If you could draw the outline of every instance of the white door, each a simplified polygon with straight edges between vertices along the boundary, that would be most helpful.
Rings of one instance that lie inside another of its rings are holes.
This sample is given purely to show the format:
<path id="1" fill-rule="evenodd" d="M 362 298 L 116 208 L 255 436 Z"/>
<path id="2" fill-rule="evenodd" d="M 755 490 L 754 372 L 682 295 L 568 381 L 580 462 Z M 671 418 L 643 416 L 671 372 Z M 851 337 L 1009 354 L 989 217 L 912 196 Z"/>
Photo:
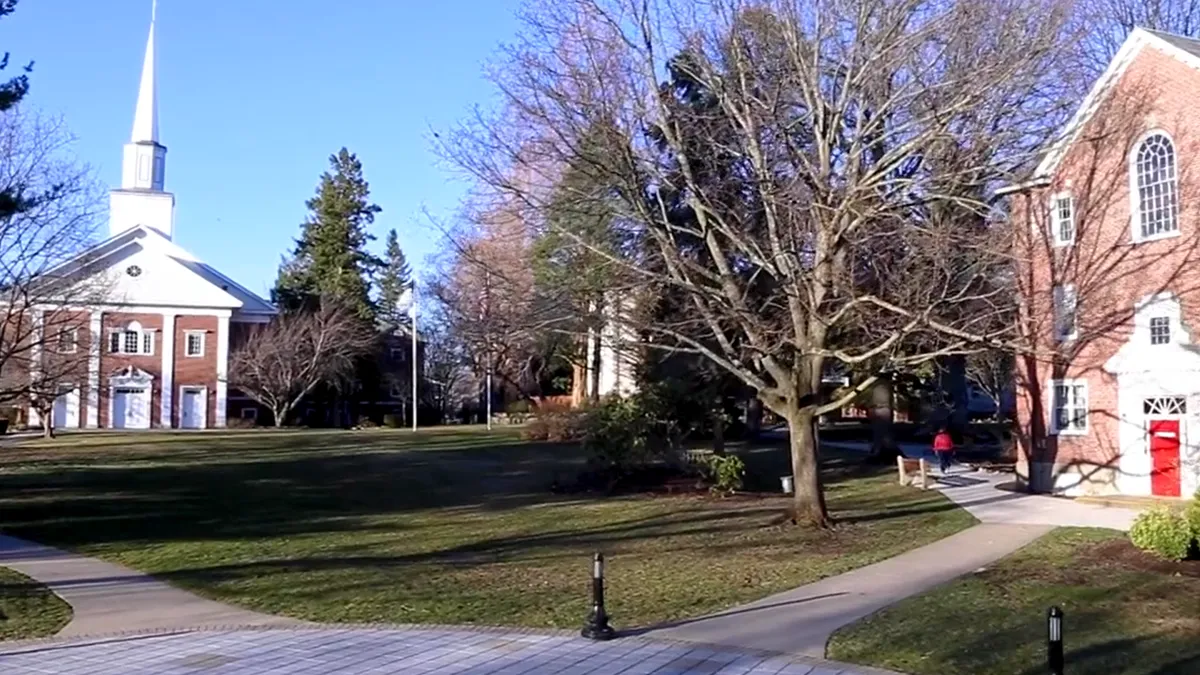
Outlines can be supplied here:
<path id="1" fill-rule="evenodd" d="M 78 418 L 79 412 L 79 390 L 73 385 L 65 384 L 59 386 L 59 395 L 55 398 L 53 414 L 53 426 L 58 429 L 75 428 L 79 426 Z"/>
<path id="2" fill-rule="evenodd" d="M 206 408 L 205 391 L 197 389 L 183 389 L 181 394 L 180 423 L 181 428 L 190 429 L 200 429 L 205 427 Z"/>
<path id="3" fill-rule="evenodd" d="M 133 388 L 114 388 L 112 423 L 111 427 L 119 429 L 146 429 L 150 427 L 149 412 L 150 407 L 149 403 L 150 393 L 149 389 Z"/>

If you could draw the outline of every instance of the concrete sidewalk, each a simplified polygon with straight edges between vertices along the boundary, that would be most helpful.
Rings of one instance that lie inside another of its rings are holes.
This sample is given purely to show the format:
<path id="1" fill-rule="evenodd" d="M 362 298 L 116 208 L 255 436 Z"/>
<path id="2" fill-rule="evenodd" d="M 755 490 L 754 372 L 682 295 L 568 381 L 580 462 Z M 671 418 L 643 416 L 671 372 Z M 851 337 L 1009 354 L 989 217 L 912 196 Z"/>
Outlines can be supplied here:
<path id="1" fill-rule="evenodd" d="M 907 597 L 921 593 L 985 566 L 1013 552 L 1054 528 L 1046 525 L 981 524 L 947 538 L 887 560 L 709 616 L 647 631 L 647 637 L 675 639 L 730 647 L 823 657 L 828 639 L 838 629 Z"/>
<path id="2" fill-rule="evenodd" d="M 209 626 L 275 626 L 298 625 L 298 621 L 243 610 L 205 599 L 156 580 L 145 574 L 117 565 L 77 555 L 17 538 L 0 535 L 0 566 L 9 567 L 46 585 L 73 608 L 73 618 L 58 635 L 68 637 L 132 631 L 182 629 Z"/>
<path id="3" fill-rule="evenodd" d="M 1016 480 L 1012 474 L 994 474 L 956 466 L 945 476 L 935 476 L 936 488 L 983 523 L 1094 527 L 1127 531 L 1139 512 L 1135 509 L 1080 502 L 1069 498 L 1019 492 L 1008 489 L 1000 489 L 1000 485 L 1011 485 Z"/>

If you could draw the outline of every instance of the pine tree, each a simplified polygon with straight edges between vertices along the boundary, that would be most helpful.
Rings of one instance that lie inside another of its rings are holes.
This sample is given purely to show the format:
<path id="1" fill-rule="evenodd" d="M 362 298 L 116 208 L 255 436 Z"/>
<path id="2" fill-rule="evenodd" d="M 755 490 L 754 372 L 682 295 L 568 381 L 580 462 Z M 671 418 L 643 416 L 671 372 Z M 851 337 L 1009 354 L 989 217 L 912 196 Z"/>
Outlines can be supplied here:
<path id="1" fill-rule="evenodd" d="M 0 190 L 0 219 L 6 219 L 35 207 L 44 200 L 53 199 L 50 195 L 23 194 L 13 188 Z M 29 90 L 28 74 L 32 69 L 32 62 L 22 68 L 25 72 L 0 83 L 0 112 L 6 111 L 19 104 Z M 0 19 L 15 11 L 17 0 L 0 0 Z M 0 72 L 9 67 L 9 53 L 0 54 Z"/>
<path id="2" fill-rule="evenodd" d="M 390 328 L 394 328 L 402 322 L 403 318 L 398 306 L 404 293 L 412 283 L 411 272 L 405 256 L 399 244 L 396 230 L 391 228 L 387 236 L 383 267 L 379 279 L 379 316 Z"/>
<path id="3" fill-rule="evenodd" d="M 311 214 L 304 223 L 293 254 L 281 267 L 273 297 L 286 308 L 294 308 L 311 304 L 316 298 L 333 298 L 350 306 L 361 319 L 374 319 L 375 308 L 370 296 L 370 278 L 384 263 L 366 250 L 367 244 L 375 238 L 365 230 L 382 209 L 369 201 L 369 185 L 363 176 L 362 164 L 354 154 L 343 148 L 330 158 L 331 170 L 322 175 L 314 197 L 306 203 Z"/>

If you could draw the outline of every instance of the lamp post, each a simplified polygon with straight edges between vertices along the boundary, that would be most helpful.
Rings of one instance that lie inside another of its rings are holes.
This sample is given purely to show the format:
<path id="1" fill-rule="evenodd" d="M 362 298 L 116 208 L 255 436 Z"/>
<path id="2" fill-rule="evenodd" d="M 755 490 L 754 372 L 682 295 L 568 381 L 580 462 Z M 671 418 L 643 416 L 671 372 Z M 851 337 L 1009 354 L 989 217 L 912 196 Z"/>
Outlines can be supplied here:
<path id="1" fill-rule="evenodd" d="M 1053 675 L 1063 675 L 1064 669 L 1063 632 L 1063 611 L 1056 606 L 1049 609 L 1048 614 L 1047 657 L 1049 672 Z"/>
<path id="2" fill-rule="evenodd" d="M 582 637 L 594 640 L 609 640 L 615 637 L 615 632 L 609 624 L 609 618 L 605 610 L 604 595 L 604 559 L 602 554 L 597 552 L 593 557 L 592 580 L 592 609 L 581 632 Z"/>

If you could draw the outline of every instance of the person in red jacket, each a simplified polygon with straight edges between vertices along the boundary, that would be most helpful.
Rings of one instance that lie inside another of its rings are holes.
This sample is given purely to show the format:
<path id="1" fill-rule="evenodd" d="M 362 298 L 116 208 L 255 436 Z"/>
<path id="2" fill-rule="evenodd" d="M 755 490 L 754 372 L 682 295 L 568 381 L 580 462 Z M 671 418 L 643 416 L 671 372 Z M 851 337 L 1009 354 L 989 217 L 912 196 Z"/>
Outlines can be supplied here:
<path id="1" fill-rule="evenodd" d="M 940 470 L 943 475 L 948 471 L 951 465 L 952 457 L 954 446 L 953 439 L 944 427 L 939 429 L 938 433 L 934 437 L 932 448 L 934 452 L 938 457 Z"/>

